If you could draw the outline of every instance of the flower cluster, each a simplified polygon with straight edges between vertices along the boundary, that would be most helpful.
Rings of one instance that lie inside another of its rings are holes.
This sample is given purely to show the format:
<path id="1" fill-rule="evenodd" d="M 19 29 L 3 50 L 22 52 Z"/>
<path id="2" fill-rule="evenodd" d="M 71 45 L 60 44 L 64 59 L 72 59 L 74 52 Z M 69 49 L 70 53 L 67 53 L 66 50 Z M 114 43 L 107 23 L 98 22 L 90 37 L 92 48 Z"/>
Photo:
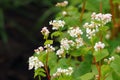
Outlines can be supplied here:
<path id="1" fill-rule="evenodd" d="M 55 51 L 55 49 L 52 45 L 48 44 L 43 47 L 47 49 L 45 50 L 47 54 L 49 52 Z"/>
<path id="2" fill-rule="evenodd" d="M 68 30 L 68 34 L 69 33 L 71 37 L 81 37 L 79 36 L 83 34 L 83 33 L 81 29 L 78 28 L 80 27 L 72 27 Z"/>
<path id="3" fill-rule="evenodd" d="M 53 78 L 59 77 L 59 76 L 63 74 L 64 75 L 70 76 L 73 72 L 73 68 L 71 67 L 70 67 L 67 69 L 58 68 L 56 73 L 53 74 Z"/>
<path id="4" fill-rule="evenodd" d="M 60 20 L 52 20 L 54 21 L 50 21 L 49 24 L 53 26 L 52 28 L 53 30 L 57 30 L 61 27 L 64 27 L 65 23 L 64 21 Z"/>
<path id="5" fill-rule="evenodd" d="M 68 32 L 70 36 L 75 38 L 74 45 L 74 47 L 75 45 L 77 49 L 78 48 L 84 45 L 83 40 L 81 37 L 82 33 L 83 34 L 82 30 L 78 27 L 71 27 L 68 31 Z"/>
<path id="6" fill-rule="evenodd" d="M 39 53 L 43 51 L 45 49 L 41 46 L 39 47 L 37 48 L 39 49 L 34 49 L 35 53 L 39 54 Z"/>
<path id="7" fill-rule="evenodd" d="M 108 63 L 109 65 L 110 63 L 110 62 L 114 61 L 115 57 L 114 59 L 114 56 L 109 57 L 111 58 L 105 59 L 103 60 Z"/>
<path id="8" fill-rule="evenodd" d="M 30 71 L 33 67 L 35 70 L 38 69 L 39 67 L 43 67 L 44 65 L 37 57 L 33 56 L 29 57 L 29 69 Z"/>
<path id="9" fill-rule="evenodd" d="M 85 23 L 83 26 L 85 29 L 86 27 L 86 36 L 89 38 L 87 39 L 91 39 L 94 35 L 95 37 L 96 32 L 100 31 L 98 30 L 98 26 L 95 22 L 91 22 L 89 25 L 89 23 Z"/>
<path id="10" fill-rule="evenodd" d="M 59 55 L 57 56 L 61 57 L 63 56 L 64 58 L 64 49 L 63 48 L 59 48 L 61 49 L 57 50 L 56 55 Z"/>
<path id="11" fill-rule="evenodd" d="M 46 36 L 48 36 L 50 32 L 49 31 L 47 28 L 48 27 L 43 27 L 41 31 L 42 34 Z"/>
<path id="12" fill-rule="evenodd" d="M 97 21 L 102 23 L 100 24 L 104 24 L 104 25 L 109 22 L 111 21 L 111 16 L 113 15 L 109 14 L 101 14 L 103 13 L 96 14 L 95 12 L 91 15 L 91 19 Z"/>
<path id="13" fill-rule="evenodd" d="M 81 38 L 77 38 L 75 39 L 76 47 L 77 48 L 78 48 L 84 45 L 83 39 Z"/>
<path id="14" fill-rule="evenodd" d="M 62 1 L 64 2 L 57 3 L 56 6 L 63 7 L 67 6 L 68 5 L 68 1 Z"/>
<path id="15" fill-rule="evenodd" d="M 105 14 L 99 13 L 100 14 L 93 13 L 91 16 L 91 20 L 92 20 L 90 24 L 89 23 L 85 23 L 83 26 L 86 30 L 86 37 L 87 35 L 88 39 L 91 39 L 94 35 L 95 37 L 96 32 L 100 31 L 99 30 L 99 27 L 102 27 L 107 23 L 111 21 L 111 16 L 113 15 L 109 14 Z"/>
<path id="16" fill-rule="evenodd" d="M 97 44 L 96 42 L 94 47 L 95 51 L 97 51 L 104 48 L 105 46 L 105 44 L 99 41 Z"/>

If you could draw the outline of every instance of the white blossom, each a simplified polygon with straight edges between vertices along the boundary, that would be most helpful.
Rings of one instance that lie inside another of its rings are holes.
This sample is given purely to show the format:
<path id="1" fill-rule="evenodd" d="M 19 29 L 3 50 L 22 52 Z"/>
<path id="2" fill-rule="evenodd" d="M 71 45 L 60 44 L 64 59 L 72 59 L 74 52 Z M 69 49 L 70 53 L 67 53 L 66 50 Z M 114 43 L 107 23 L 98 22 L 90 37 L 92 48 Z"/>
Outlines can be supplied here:
<path id="1" fill-rule="evenodd" d="M 67 14 L 66 10 L 65 12 L 64 10 L 62 13 L 63 16 L 66 16 Z"/>
<path id="2" fill-rule="evenodd" d="M 55 48 L 49 44 L 45 45 L 44 48 L 46 48 L 46 53 L 50 52 L 55 51 Z"/>
<path id="3" fill-rule="evenodd" d="M 50 33 L 48 29 L 46 28 L 48 27 L 43 27 L 41 31 L 42 34 L 46 36 Z"/>
<path id="4" fill-rule="evenodd" d="M 39 48 L 34 50 L 36 54 L 37 53 L 38 54 L 44 50 L 45 49 L 41 46 L 39 47 L 37 47 Z"/>
<path id="5" fill-rule="evenodd" d="M 120 46 L 117 46 L 116 51 L 118 53 L 120 53 Z"/>
<path id="6" fill-rule="evenodd" d="M 76 44 L 76 48 L 78 48 L 84 45 L 83 40 L 82 38 L 76 38 L 75 40 Z"/>
<path id="7" fill-rule="evenodd" d="M 66 50 L 69 50 L 70 46 L 69 41 L 67 38 L 63 38 L 60 43 L 61 43 L 61 46 L 60 47 Z"/>
<path id="8" fill-rule="evenodd" d="M 62 74 L 65 75 L 70 76 L 73 72 L 73 68 L 71 67 L 67 68 L 69 69 L 65 69 L 59 68 L 57 69 L 56 73 L 53 74 L 53 78 L 55 78 L 61 76 Z"/>
<path id="9" fill-rule="evenodd" d="M 64 49 L 60 48 L 61 49 L 57 50 L 56 55 L 58 55 L 59 57 L 63 57 L 62 56 L 64 53 Z"/>
<path id="10" fill-rule="evenodd" d="M 111 32 L 109 30 L 105 36 L 106 39 L 110 39 L 111 36 Z"/>
<path id="11" fill-rule="evenodd" d="M 97 44 L 96 42 L 94 47 L 95 51 L 97 51 L 104 48 L 105 46 L 105 44 L 99 41 Z"/>
<path id="12" fill-rule="evenodd" d="M 109 14 L 101 14 L 103 13 L 96 14 L 95 12 L 91 15 L 91 19 L 94 20 L 102 22 L 102 24 L 105 24 L 111 21 L 111 16 L 113 15 Z"/>
<path id="13" fill-rule="evenodd" d="M 86 28 L 86 36 L 89 38 L 87 39 L 91 39 L 94 35 L 95 37 L 96 30 L 94 29 Z"/>
<path id="14" fill-rule="evenodd" d="M 32 56 L 30 57 L 29 58 L 29 69 L 30 71 L 33 67 L 35 70 L 44 66 L 44 65 L 37 57 L 33 56 Z"/>
<path id="15" fill-rule="evenodd" d="M 75 37 L 81 37 L 79 36 L 83 34 L 82 30 L 78 27 L 71 27 L 68 31 L 68 34 L 69 32 L 70 36 Z"/>
<path id="16" fill-rule="evenodd" d="M 109 64 L 116 59 L 114 58 L 116 57 L 112 56 L 107 59 L 104 59 L 104 62 L 107 62 Z"/>
<path id="17" fill-rule="evenodd" d="M 60 20 L 52 20 L 54 21 L 50 21 L 49 24 L 53 26 L 52 28 L 53 30 L 57 30 L 61 27 L 64 27 L 65 23 L 64 21 Z"/>
<path id="18" fill-rule="evenodd" d="M 114 61 L 115 57 L 114 59 L 114 56 L 111 56 L 109 59 L 109 61 Z"/>
<path id="19" fill-rule="evenodd" d="M 64 2 L 60 2 L 55 5 L 57 6 L 64 7 L 68 5 L 68 1 L 62 1 Z"/>

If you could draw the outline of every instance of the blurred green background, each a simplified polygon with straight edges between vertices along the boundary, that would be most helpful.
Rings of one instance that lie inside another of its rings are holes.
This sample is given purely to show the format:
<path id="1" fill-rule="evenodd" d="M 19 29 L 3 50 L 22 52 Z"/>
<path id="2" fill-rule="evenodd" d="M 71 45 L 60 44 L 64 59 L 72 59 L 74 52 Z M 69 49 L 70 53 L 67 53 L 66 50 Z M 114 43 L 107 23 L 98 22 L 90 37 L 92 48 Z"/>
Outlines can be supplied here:
<path id="1" fill-rule="evenodd" d="M 28 65 L 27 61 L 29 56 L 33 55 L 34 51 L 34 49 L 41 45 L 43 45 L 44 40 L 42 39 L 43 37 L 40 33 L 41 28 L 45 26 L 48 26 L 48 22 L 53 19 L 54 19 L 55 16 L 59 15 L 59 13 L 57 13 L 61 11 L 61 9 L 54 6 L 58 2 L 65 1 L 63 0 L 0 0 L 0 80 L 33 80 L 33 71 L 28 71 Z M 68 0 L 70 4 L 70 5 L 67 10 L 71 10 L 71 14 L 76 14 L 77 18 L 73 16 L 73 19 L 72 17 L 68 18 L 70 22 L 71 19 L 79 22 L 78 19 L 79 17 L 82 13 L 84 3 L 86 3 L 85 6 L 84 14 L 82 18 L 82 24 L 85 22 L 90 20 L 90 16 L 92 12 L 112 13 L 115 14 L 113 22 L 113 26 L 111 26 L 112 38 L 113 39 L 114 37 L 114 39 L 111 43 L 111 44 L 116 42 L 116 43 L 114 46 L 118 45 L 117 42 L 119 43 L 119 41 L 117 38 L 119 37 L 120 27 L 120 0 Z M 73 24 L 75 23 L 71 23 L 71 25 Z M 112 1 L 112 5 L 111 3 Z"/>

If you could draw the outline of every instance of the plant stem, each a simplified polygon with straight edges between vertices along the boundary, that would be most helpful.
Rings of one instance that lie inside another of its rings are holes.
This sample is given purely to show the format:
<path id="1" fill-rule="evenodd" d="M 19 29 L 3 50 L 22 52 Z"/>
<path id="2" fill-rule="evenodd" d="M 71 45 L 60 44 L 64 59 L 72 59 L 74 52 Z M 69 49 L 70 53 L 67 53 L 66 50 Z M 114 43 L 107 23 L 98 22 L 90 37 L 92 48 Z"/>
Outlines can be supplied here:
<path id="1" fill-rule="evenodd" d="M 99 74 L 98 80 L 102 79 L 101 78 L 101 60 L 99 63 L 98 76 Z"/>
<path id="2" fill-rule="evenodd" d="M 102 13 L 102 0 L 100 2 L 100 13 Z"/>
<path id="3" fill-rule="evenodd" d="M 38 76 L 39 80 L 41 80 L 40 76 Z"/>
<path id="4" fill-rule="evenodd" d="M 46 58 L 46 63 L 45 67 L 44 67 L 46 72 L 47 78 L 49 80 L 50 80 L 50 75 L 48 69 L 48 59 L 49 53 L 47 53 Z"/>
<path id="5" fill-rule="evenodd" d="M 80 17 L 80 24 L 82 22 L 82 18 L 84 13 L 86 2 L 86 0 L 83 1 L 82 11 Z"/>

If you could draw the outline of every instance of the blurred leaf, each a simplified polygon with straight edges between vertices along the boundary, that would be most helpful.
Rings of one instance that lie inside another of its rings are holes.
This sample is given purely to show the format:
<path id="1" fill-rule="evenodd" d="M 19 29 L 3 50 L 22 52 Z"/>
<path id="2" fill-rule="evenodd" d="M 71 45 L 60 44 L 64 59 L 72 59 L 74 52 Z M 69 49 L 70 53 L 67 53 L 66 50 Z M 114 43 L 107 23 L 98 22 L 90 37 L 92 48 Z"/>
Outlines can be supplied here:
<path id="1" fill-rule="evenodd" d="M 63 32 L 57 31 L 56 31 L 51 34 L 51 38 L 55 37 L 53 36 L 57 37 L 63 34 L 61 33 Z"/>
<path id="2" fill-rule="evenodd" d="M 35 72 L 34 77 L 35 78 L 36 76 L 40 76 L 45 77 L 46 76 L 45 71 L 43 68 L 37 68 L 39 69 L 35 70 L 34 74 Z"/>
<path id="3" fill-rule="evenodd" d="M 117 3 L 120 4 L 120 0 L 113 0 L 113 3 Z"/>
<path id="4" fill-rule="evenodd" d="M 83 80 L 91 80 L 94 76 L 95 75 L 91 72 L 89 73 L 87 73 L 81 76 L 80 79 Z"/>
<path id="5" fill-rule="evenodd" d="M 73 77 L 76 79 L 83 75 L 85 75 L 85 74 L 90 72 L 92 70 L 91 66 L 92 60 L 92 55 L 90 54 L 86 54 L 84 57 L 84 61 L 80 62 L 79 65 L 76 66 L 73 73 Z M 78 78 L 78 80 L 79 80 L 79 79 Z"/>
<path id="6" fill-rule="evenodd" d="M 109 55 L 109 53 L 107 49 L 104 49 L 100 51 L 96 51 L 92 54 L 95 56 L 97 62 L 101 60 L 107 56 Z"/>
<path id="7" fill-rule="evenodd" d="M 108 75 L 111 70 L 111 69 L 109 65 L 102 65 L 101 70 L 102 76 L 105 76 L 107 73 Z"/>
<path id="8" fill-rule="evenodd" d="M 45 45 L 49 44 L 53 44 L 53 40 L 46 40 L 44 44 Z"/>
<path id="9" fill-rule="evenodd" d="M 119 80 L 120 78 L 120 72 L 119 74 L 115 72 L 113 72 L 112 75 L 113 80 Z"/>
<path id="10" fill-rule="evenodd" d="M 55 71 L 56 73 L 57 65 L 57 57 L 55 53 L 50 53 L 49 56 L 48 60 L 48 64 L 50 69 L 50 75 L 52 75 Z M 54 60 L 53 61 L 53 59 L 54 59 Z"/>
<path id="11" fill-rule="evenodd" d="M 70 51 L 70 54 L 75 57 L 76 57 L 87 54 L 88 52 L 91 48 L 89 47 L 85 47 L 83 48 L 84 47 L 74 50 Z"/>
<path id="12" fill-rule="evenodd" d="M 114 71 L 120 75 L 120 56 L 116 55 L 115 56 L 114 55 L 115 59 L 110 65 L 113 69 Z"/>

